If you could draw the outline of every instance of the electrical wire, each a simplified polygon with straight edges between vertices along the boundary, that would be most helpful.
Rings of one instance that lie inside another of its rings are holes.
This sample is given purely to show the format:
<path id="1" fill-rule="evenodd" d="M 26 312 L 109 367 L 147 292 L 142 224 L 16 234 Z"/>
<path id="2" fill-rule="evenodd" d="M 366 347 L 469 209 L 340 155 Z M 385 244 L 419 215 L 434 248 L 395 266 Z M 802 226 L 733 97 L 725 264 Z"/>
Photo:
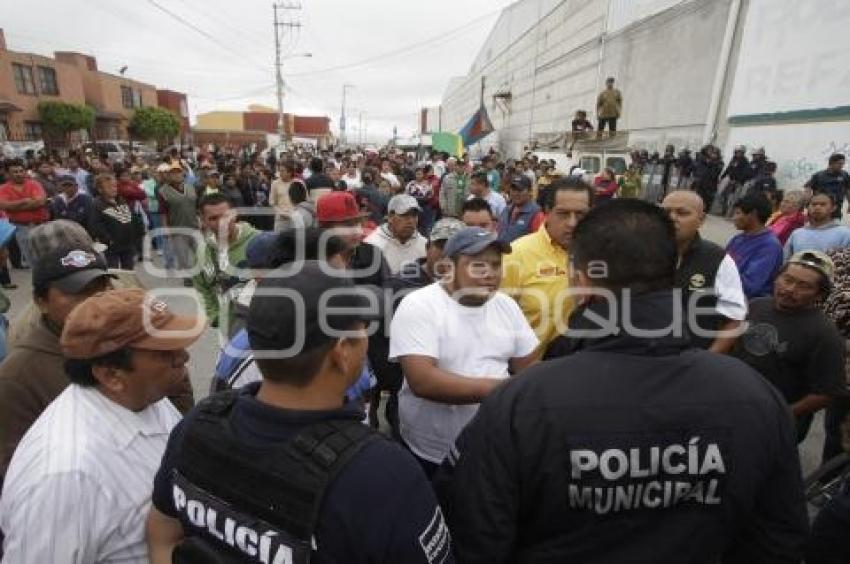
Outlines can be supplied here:
<path id="1" fill-rule="evenodd" d="M 147 2 L 159 10 L 185 26 L 211 41 L 221 49 L 226 51 L 240 60 L 244 64 L 246 59 L 251 59 L 243 54 L 231 48 L 223 43 L 217 38 L 211 34 L 187 20 L 178 14 L 161 5 L 155 0 L 147 0 Z M 268 70 L 257 66 L 257 68 L 263 72 L 268 72 Z"/>
<path id="2" fill-rule="evenodd" d="M 223 13 L 224 17 L 220 17 L 215 11 L 203 9 L 193 5 L 187 0 L 182 0 L 185 5 L 191 10 L 197 14 L 201 14 L 210 21 L 225 28 L 231 32 L 240 35 L 247 41 L 252 43 L 260 49 L 264 50 L 268 50 L 269 46 L 257 39 L 257 33 L 243 30 L 232 25 L 233 17 Z"/>
<path id="3" fill-rule="evenodd" d="M 288 74 L 287 77 L 302 77 L 348 69 L 364 66 L 376 62 L 393 58 L 421 48 L 430 46 L 434 42 L 462 31 L 466 30 L 471 26 L 479 24 L 496 15 L 502 12 L 501 7 L 499 9 L 489 12 L 462 25 L 437 35 L 393 50 L 385 53 L 371 56 L 365 59 L 360 60 L 316 70 Z"/>

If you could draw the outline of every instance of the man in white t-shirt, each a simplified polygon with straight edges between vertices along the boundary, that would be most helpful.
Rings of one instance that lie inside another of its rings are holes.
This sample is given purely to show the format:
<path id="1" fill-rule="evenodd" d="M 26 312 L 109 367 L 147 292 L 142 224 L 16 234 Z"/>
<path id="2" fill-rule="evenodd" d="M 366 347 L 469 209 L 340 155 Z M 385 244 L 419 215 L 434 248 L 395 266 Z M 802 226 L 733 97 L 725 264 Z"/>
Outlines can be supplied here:
<path id="1" fill-rule="evenodd" d="M 492 212 L 495 218 L 500 217 L 507 204 L 503 196 L 500 194 L 491 190 L 489 186 L 486 173 L 480 172 L 472 175 L 470 182 L 470 194 L 468 199 L 472 199 L 476 197 L 482 198 L 489 203 Z"/>
<path id="2" fill-rule="evenodd" d="M 498 292 L 502 271 L 502 254 L 510 252 L 510 246 L 499 241 L 494 233 L 475 227 L 467 227 L 453 235 L 444 246 L 444 256 L 452 261 L 453 269 L 440 281 L 413 292 L 403 299 L 392 319 L 389 360 L 401 363 L 405 379 L 399 398 L 400 432 L 403 440 L 430 477 L 448 453 L 458 434 L 476 413 L 479 402 L 504 380 L 533 363 L 538 340 L 516 303 L 506 295 Z"/>

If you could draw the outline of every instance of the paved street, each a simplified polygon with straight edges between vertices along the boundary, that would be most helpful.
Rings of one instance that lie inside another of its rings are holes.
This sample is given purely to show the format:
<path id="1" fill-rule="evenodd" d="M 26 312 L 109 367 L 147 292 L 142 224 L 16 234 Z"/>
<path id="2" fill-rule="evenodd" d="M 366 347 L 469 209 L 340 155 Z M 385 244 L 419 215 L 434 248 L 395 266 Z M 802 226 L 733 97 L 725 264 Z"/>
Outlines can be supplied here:
<path id="1" fill-rule="evenodd" d="M 204 398 L 208 392 L 220 345 L 217 331 L 209 329 L 201 339 L 191 347 L 190 372 L 196 399 Z M 192 312 L 197 305 L 178 279 L 155 276 L 148 264 L 143 264 L 136 267 L 140 278 L 150 288 L 155 288 L 162 292 L 165 299 L 176 311 L 187 314 Z M 801 447 L 804 473 L 814 469 L 820 461 L 820 450 L 823 439 L 823 427 L 819 415 L 806 441 Z M 26 303 L 31 292 L 29 271 L 14 270 L 12 274 L 13 279 L 20 287 L 16 290 L 7 292 L 13 303 L 9 318 L 13 319 Z M 735 231 L 729 220 L 709 216 L 702 231 L 704 237 L 724 246 Z"/>

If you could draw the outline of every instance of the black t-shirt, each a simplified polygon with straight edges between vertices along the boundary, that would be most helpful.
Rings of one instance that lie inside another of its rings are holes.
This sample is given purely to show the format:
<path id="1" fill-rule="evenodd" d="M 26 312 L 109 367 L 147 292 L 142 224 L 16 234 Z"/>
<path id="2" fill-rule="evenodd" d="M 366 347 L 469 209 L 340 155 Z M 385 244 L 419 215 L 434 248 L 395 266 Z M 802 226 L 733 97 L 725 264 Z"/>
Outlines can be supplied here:
<path id="1" fill-rule="evenodd" d="M 326 490 L 315 535 L 317 548 L 312 563 L 413 563 L 432 564 L 453 562 L 449 534 L 434 493 L 421 468 L 411 455 L 394 443 L 380 439 L 367 445 L 353 457 Z M 276 408 L 258 401 L 255 397 L 259 384 L 245 386 L 231 413 L 231 421 L 235 434 L 248 445 L 263 447 L 291 439 L 304 427 L 317 422 L 338 419 L 350 419 L 359 408 L 353 405 L 331 411 L 296 411 Z M 187 420 L 191 421 L 197 412 L 193 410 L 172 431 L 161 466 L 155 478 L 152 502 L 159 511 L 174 518 L 178 517 L 174 504 L 172 481 L 176 445 L 181 443 Z"/>
<path id="2" fill-rule="evenodd" d="M 748 330 L 737 340 L 733 354 L 754 368 L 777 388 L 790 405 L 810 394 L 836 396 L 845 394 L 844 358 L 845 354 L 845 343 L 832 322 L 817 308 L 794 312 L 780 311 L 775 307 L 773 297 L 754 299 L 749 303 Z"/>
<path id="3" fill-rule="evenodd" d="M 315 173 L 305 180 L 305 186 L 309 192 L 309 190 L 324 188 L 331 189 L 335 187 L 334 181 L 328 176 L 322 173 Z"/>

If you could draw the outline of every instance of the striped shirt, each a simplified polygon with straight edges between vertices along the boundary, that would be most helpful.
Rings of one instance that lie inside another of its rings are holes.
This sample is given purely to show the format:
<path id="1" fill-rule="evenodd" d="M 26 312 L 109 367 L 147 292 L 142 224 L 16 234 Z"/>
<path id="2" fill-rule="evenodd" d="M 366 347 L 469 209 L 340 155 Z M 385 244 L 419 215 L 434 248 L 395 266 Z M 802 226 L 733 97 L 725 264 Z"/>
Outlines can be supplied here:
<path id="1" fill-rule="evenodd" d="M 154 476 L 160 464 L 170 432 L 181 416 L 166 398 L 135 413 L 110 400 L 95 389 L 72 384 L 44 411 L 20 442 L 10 464 L 0 500 L 0 528 L 5 533 L 4 561 L 19 564 L 148 563 L 144 526 L 149 509 Z"/>

